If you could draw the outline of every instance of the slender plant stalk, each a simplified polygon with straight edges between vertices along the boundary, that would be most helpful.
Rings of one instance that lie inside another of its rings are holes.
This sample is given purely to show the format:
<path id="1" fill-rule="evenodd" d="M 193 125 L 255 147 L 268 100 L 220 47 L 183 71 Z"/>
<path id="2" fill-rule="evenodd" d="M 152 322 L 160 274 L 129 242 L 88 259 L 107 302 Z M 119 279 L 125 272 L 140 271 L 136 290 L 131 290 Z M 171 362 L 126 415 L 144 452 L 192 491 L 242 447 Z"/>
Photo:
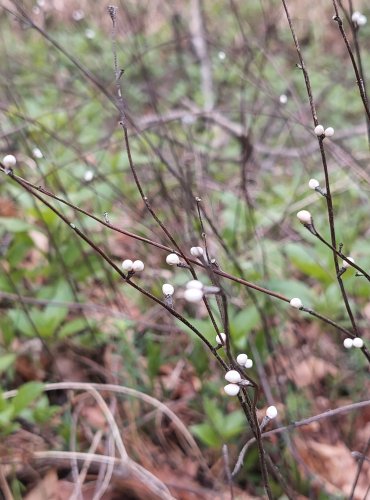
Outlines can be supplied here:
<path id="1" fill-rule="evenodd" d="M 330 182 L 326 156 L 324 145 L 324 136 L 317 137 L 324 172 L 326 188 L 326 199 L 328 219 L 330 231 L 333 258 L 337 279 L 344 304 L 352 325 L 353 331 L 355 336 L 359 336 L 359 332 L 356 323 L 339 271 L 340 269 L 336 250 L 337 246 L 335 228 L 335 222 L 333 204 L 330 187 Z M 309 76 L 295 31 L 287 5 L 286 0 L 282 0 L 283 5 L 294 42 L 300 63 L 300 67 L 303 73 L 312 116 L 315 127 L 319 124 Z"/>

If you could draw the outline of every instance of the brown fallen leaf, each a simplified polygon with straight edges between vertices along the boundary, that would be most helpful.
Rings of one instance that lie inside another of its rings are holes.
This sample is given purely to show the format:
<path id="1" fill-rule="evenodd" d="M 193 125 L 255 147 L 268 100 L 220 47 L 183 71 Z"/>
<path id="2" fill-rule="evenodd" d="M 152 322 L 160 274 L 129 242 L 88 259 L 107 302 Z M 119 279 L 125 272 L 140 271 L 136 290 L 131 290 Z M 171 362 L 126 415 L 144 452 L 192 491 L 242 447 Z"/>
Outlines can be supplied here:
<path id="1" fill-rule="evenodd" d="M 334 376 L 338 373 L 338 369 L 331 363 L 323 359 L 310 355 L 299 361 L 297 360 L 293 363 L 291 363 L 287 360 L 282 360 L 285 371 L 289 379 L 293 380 L 297 387 L 301 388 L 309 386 L 324 378 L 328 375 Z"/>
<path id="2" fill-rule="evenodd" d="M 49 500 L 59 500 L 58 489 L 58 478 L 57 473 L 55 469 L 50 469 L 47 473 L 43 479 L 39 481 L 29 494 L 28 493 L 24 500 L 38 500 L 42 499 Z"/>
<path id="3" fill-rule="evenodd" d="M 342 494 L 349 495 L 357 472 L 357 462 L 352 456 L 350 451 L 344 444 L 339 442 L 334 445 L 317 441 L 313 439 L 304 439 L 296 438 L 294 441 L 297 449 L 306 466 L 311 470 L 323 484 L 327 492 L 331 494 Z M 357 486 L 355 491 L 354 500 L 361 500 L 365 497 L 367 489 L 370 483 L 370 465 L 364 462 Z"/>

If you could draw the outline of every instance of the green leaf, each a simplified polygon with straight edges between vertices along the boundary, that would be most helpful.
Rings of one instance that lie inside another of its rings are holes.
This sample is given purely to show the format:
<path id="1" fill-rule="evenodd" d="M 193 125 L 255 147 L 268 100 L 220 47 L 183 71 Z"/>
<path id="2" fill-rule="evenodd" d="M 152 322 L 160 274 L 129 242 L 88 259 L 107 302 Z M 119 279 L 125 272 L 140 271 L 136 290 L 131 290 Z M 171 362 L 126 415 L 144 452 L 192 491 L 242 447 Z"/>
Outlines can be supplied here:
<path id="1" fill-rule="evenodd" d="M 310 277 L 315 278 L 324 283 L 330 283 L 333 279 L 323 266 L 321 266 L 320 261 L 313 248 L 307 249 L 303 245 L 295 243 L 289 243 L 284 246 L 284 250 L 292 264 L 300 271 Z M 326 261 L 322 264 L 326 266 Z"/>
<path id="2" fill-rule="evenodd" d="M 161 351 L 161 347 L 160 343 L 153 341 L 149 336 L 146 345 L 146 350 L 148 365 L 148 369 L 147 367 L 149 377 L 152 379 L 158 374 L 160 367 L 162 363 Z"/>
<path id="3" fill-rule="evenodd" d="M 14 409 L 12 405 L 9 405 L 0 411 L 0 429 L 3 433 L 8 431 L 7 427 L 11 424 L 14 417 Z"/>
<path id="4" fill-rule="evenodd" d="M 0 356 L 0 373 L 4 372 L 5 371 L 12 365 L 16 358 L 16 356 L 14 353 L 11 353 L 7 354 Z"/>
<path id="5" fill-rule="evenodd" d="M 264 285 L 267 288 L 284 295 L 290 299 L 294 297 L 299 297 L 302 301 L 304 306 L 311 307 L 313 302 L 313 294 L 312 290 L 309 286 L 302 282 L 297 280 L 282 280 L 274 279 L 266 282 Z"/>
<path id="6" fill-rule="evenodd" d="M 8 312 L 8 316 L 15 330 L 18 330 L 26 336 L 31 337 L 35 335 L 35 332 L 30 321 L 29 317 L 23 310 L 13 309 Z M 31 310 L 29 314 L 31 317 Z"/>
<path id="7" fill-rule="evenodd" d="M 32 402 L 41 394 L 43 393 L 44 388 L 44 384 L 37 382 L 30 382 L 23 385 L 18 391 L 17 395 L 13 398 L 12 403 L 13 408 L 14 412 L 14 415 L 17 415 L 24 409 Z"/>
<path id="8" fill-rule="evenodd" d="M 86 329 L 88 325 L 86 320 L 82 318 L 77 318 L 73 320 L 67 320 L 67 322 L 62 326 L 58 332 L 58 338 L 61 339 L 67 337 L 71 335 L 74 335 Z"/>
<path id="9" fill-rule="evenodd" d="M 25 232 L 34 229 L 33 225 L 19 219 L 10 217 L 0 217 L 0 226 L 3 230 L 15 233 L 20 232 Z"/>
<path id="10" fill-rule="evenodd" d="M 222 432 L 222 435 L 225 440 L 228 440 L 235 437 L 240 435 L 247 427 L 246 417 L 242 411 L 238 410 L 228 414 L 225 420 Z"/>
<path id="11" fill-rule="evenodd" d="M 237 313 L 232 319 L 230 323 L 230 328 L 232 340 L 238 344 L 238 341 L 242 341 L 244 344 L 246 339 L 249 332 L 260 324 L 260 316 L 255 306 L 250 306 Z"/>
<path id="12" fill-rule="evenodd" d="M 220 409 L 217 403 L 209 398 L 204 398 L 204 409 L 207 416 L 212 425 L 219 435 L 222 435 L 222 432 L 225 421 L 224 413 Z"/>
<path id="13" fill-rule="evenodd" d="M 212 447 L 219 447 L 221 443 L 220 435 L 214 430 L 212 426 L 206 423 L 198 424 L 190 426 L 191 432 L 197 437 L 206 445 Z"/>

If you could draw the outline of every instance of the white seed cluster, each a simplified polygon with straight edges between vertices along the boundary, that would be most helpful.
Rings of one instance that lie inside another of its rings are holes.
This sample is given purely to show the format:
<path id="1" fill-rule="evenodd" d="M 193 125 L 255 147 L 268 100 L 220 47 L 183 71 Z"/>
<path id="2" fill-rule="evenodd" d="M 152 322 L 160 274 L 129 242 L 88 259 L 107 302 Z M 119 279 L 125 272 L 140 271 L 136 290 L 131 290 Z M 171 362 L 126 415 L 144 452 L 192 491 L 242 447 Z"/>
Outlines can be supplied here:
<path id="1" fill-rule="evenodd" d="M 17 161 L 14 155 L 9 154 L 9 155 L 4 156 L 2 162 L 6 168 L 11 168 L 15 166 Z"/>
<path id="2" fill-rule="evenodd" d="M 229 396 L 235 396 L 239 393 L 240 389 L 241 388 L 237 385 L 232 383 L 228 384 L 224 387 L 224 389 L 225 393 Z"/>
<path id="3" fill-rule="evenodd" d="M 39 159 L 43 158 L 43 154 L 41 150 L 39 148 L 35 147 L 34 149 L 33 147 L 32 153 L 33 157 L 37 159 Z"/>
<path id="4" fill-rule="evenodd" d="M 277 417 L 278 413 L 277 408 L 275 406 L 271 406 L 267 408 L 266 413 L 266 417 L 269 419 L 273 419 Z"/>
<path id="5" fill-rule="evenodd" d="M 133 261 L 129 259 L 125 259 L 122 263 L 121 265 L 122 269 L 126 272 L 139 272 L 143 271 L 145 266 L 143 262 L 141 260 L 137 260 Z"/>
<path id="6" fill-rule="evenodd" d="M 299 221 L 303 224 L 307 225 L 311 225 L 312 223 L 312 216 L 310 212 L 306 210 L 302 210 L 297 213 L 297 217 Z"/>
<path id="7" fill-rule="evenodd" d="M 145 266 L 143 262 L 140 260 L 135 260 L 133 263 L 132 271 L 133 270 L 135 272 L 139 272 L 143 271 Z"/>
<path id="8" fill-rule="evenodd" d="M 237 356 L 236 360 L 239 365 L 243 367 L 248 369 L 253 367 L 253 360 L 249 359 L 246 353 L 241 353 Z"/>
<path id="9" fill-rule="evenodd" d="M 122 263 L 121 266 L 123 270 L 127 272 L 132 271 L 133 265 L 133 261 L 129 259 L 125 259 Z"/>
<path id="10" fill-rule="evenodd" d="M 84 180 L 87 182 L 91 182 L 94 177 L 94 172 L 91 170 L 87 170 L 84 175 Z"/>
<path id="11" fill-rule="evenodd" d="M 303 304 L 300 298 L 292 298 L 290 301 L 290 306 L 296 309 L 301 309 L 303 306 Z"/>
<path id="12" fill-rule="evenodd" d="M 190 280 L 186 285 L 186 289 L 184 293 L 184 298 L 189 302 L 195 303 L 201 301 L 203 297 L 204 293 L 204 287 L 202 283 L 200 281 L 196 280 Z"/>
<path id="13" fill-rule="evenodd" d="M 186 288 L 189 289 L 197 289 L 202 290 L 203 288 L 203 283 L 198 280 L 191 280 L 186 284 Z"/>
<path id="14" fill-rule="evenodd" d="M 198 246 L 196 247 L 191 247 L 190 251 L 191 255 L 195 257 L 199 257 L 203 256 L 204 252 L 203 248 Z"/>
<path id="15" fill-rule="evenodd" d="M 172 296 L 174 293 L 174 288 L 171 284 L 165 283 L 164 285 L 163 283 L 162 290 L 163 294 L 167 297 L 168 296 Z"/>
<path id="16" fill-rule="evenodd" d="M 229 370 L 225 375 L 225 380 L 231 383 L 236 384 L 240 383 L 242 379 L 240 373 L 236 370 Z"/>
<path id="17" fill-rule="evenodd" d="M 320 136 L 324 135 L 325 130 L 323 126 L 322 125 L 318 125 L 314 128 L 314 132 L 316 136 Z"/>
<path id="18" fill-rule="evenodd" d="M 355 11 L 352 15 L 352 22 L 359 27 L 364 26 L 367 22 L 367 17 L 360 12 L 359 11 Z"/>
<path id="19" fill-rule="evenodd" d="M 222 332 L 218 335 L 216 336 L 216 340 L 217 344 L 221 345 L 225 345 L 226 343 L 226 334 Z"/>
<path id="20" fill-rule="evenodd" d="M 243 353 L 241 353 L 237 356 L 236 360 L 237 362 L 240 366 L 244 366 L 248 358 L 247 354 Z"/>
<path id="21" fill-rule="evenodd" d="M 282 104 L 286 104 L 288 101 L 288 96 L 285 94 L 281 94 L 279 98 L 279 102 Z"/>
<path id="22" fill-rule="evenodd" d="M 203 291 L 198 289 L 192 288 L 188 289 L 186 289 L 184 293 L 184 297 L 187 301 L 192 303 L 196 303 L 201 301 L 203 297 Z"/>
<path id="23" fill-rule="evenodd" d="M 90 40 L 95 38 L 96 34 L 94 30 L 90 29 L 86 29 L 85 32 L 85 37 Z"/>
<path id="24" fill-rule="evenodd" d="M 351 266 L 348 262 L 343 260 L 342 267 L 343 269 L 347 269 L 347 268 L 351 267 Z M 350 261 L 354 263 L 355 262 L 354 258 L 350 257 L 346 258 Z"/>
<path id="25" fill-rule="evenodd" d="M 361 349 L 362 348 L 364 344 L 363 340 L 359 337 L 354 337 L 356 338 L 348 338 L 344 339 L 343 344 L 346 349 L 349 349 L 353 347 Z"/>
<path id="26" fill-rule="evenodd" d="M 172 266 L 177 265 L 180 263 L 180 259 L 178 255 L 174 253 L 170 253 L 172 254 L 168 254 L 166 258 L 166 262 L 167 264 Z"/>
<path id="27" fill-rule="evenodd" d="M 240 386 L 244 386 L 249 384 L 249 381 L 243 379 L 241 375 L 237 370 L 233 369 L 228 371 L 225 375 L 225 380 L 230 383 L 228 384 L 224 387 L 224 389 L 225 393 L 230 396 L 235 396 L 239 393 L 240 389 Z"/>
<path id="28" fill-rule="evenodd" d="M 335 132 L 333 127 L 327 127 L 326 129 L 322 126 L 324 125 L 319 124 L 314 128 L 314 132 L 316 136 L 321 137 L 331 137 L 333 136 Z"/>
<path id="29" fill-rule="evenodd" d="M 316 179 L 312 178 L 311 180 L 310 178 L 308 185 L 310 189 L 314 190 L 320 186 L 319 181 Z"/>

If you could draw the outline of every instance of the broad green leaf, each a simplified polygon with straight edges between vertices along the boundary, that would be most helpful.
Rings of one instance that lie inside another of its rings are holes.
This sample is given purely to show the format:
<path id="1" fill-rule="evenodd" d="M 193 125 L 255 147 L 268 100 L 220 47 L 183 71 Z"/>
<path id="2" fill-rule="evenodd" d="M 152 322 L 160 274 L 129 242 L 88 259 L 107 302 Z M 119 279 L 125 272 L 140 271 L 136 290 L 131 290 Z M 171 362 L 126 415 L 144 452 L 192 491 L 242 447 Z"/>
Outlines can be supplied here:
<path id="1" fill-rule="evenodd" d="M 242 435 L 243 430 L 246 430 L 248 425 L 244 413 L 240 410 L 231 413 L 227 415 L 225 420 L 224 425 L 222 432 L 222 435 L 225 440 L 228 440 L 234 437 Z"/>
<path id="2" fill-rule="evenodd" d="M 255 306 L 249 306 L 236 314 L 230 321 L 230 325 L 231 335 L 233 342 L 237 342 L 239 340 L 245 340 L 250 331 L 258 326 L 260 322 L 260 317 L 258 312 Z"/>
<path id="3" fill-rule="evenodd" d="M 203 403 L 205 412 L 208 418 L 212 425 L 219 435 L 222 435 L 222 432 L 225 421 L 225 417 L 223 411 L 221 411 L 218 404 L 214 401 L 209 398 L 205 398 Z"/>
<path id="4" fill-rule="evenodd" d="M 16 355 L 13 353 L 8 353 L 10 354 L 5 354 L 1 356 L 0 357 L 0 373 L 4 372 L 5 371 L 12 365 L 16 358 Z"/>
<path id="5" fill-rule="evenodd" d="M 12 422 L 14 415 L 14 409 L 12 405 L 9 405 L 4 408 L 0 410 L 0 430 L 2 430 L 6 429 L 8 425 Z"/>
<path id="6" fill-rule="evenodd" d="M 304 306 L 311 307 L 314 300 L 312 289 L 302 281 L 294 280 L 280 280 L 274 279 L 270 280 L 264 284 L 265 287 L 273 291 L 280 293 L 284 295 L 290 299 L 294 297 L 298 297 L 303 301 Z"/>
<path id="7" fill-rule="evenodd" d="M 44 384 L 37 382 L 28 382 L 20 387 L 16 396 L 12 399 L 12 404 L 14 411 L 14 415 L 17 415 L 24 409 L 32 402 L 41 394 L 43 394 Z"/>
<path id="8" fill-rule="evenodd" d="M 320 263 L 319 259 L 312 248 L 308 249 L 303 246 L 303 245 L 295 243 L 289 243 L 284 246 L 284 251 L 294 266 L 300 271 L 310 277 L 315 278 L 324 283 L 329 283 L 332 281 L 332 277 Z M 326 266 L 326 260 L 322 265 Z"/>
<path id="9" fill-rule="evenodd" d="M 190 426 L 191 432 L 197 437 L 206 445 L 212 447 L 216 447 L 220 446 L 221 442 L 220 436 L 218 434 L 213 428 L 212 426 L 206 423 L 198 424 Z"/>
<path id="10" fill-rule="evenodd" d="M 17 309 L 13 309 L 8 312 L 8 316 L 12 322 L 14 330 L 18 330 L 26 336 L 30 337 L 35 336 L 35 331 L 32 325 L 30 317 L 31 317 L 31 310 L 28 315 L 22 310 Z"/>
<path id="11" fill-rule="evenodd" d="M 67 337 L 71 335 L 74 335 L 84 330 L 88 325 L 86 320 L 82 318 L 78 318 L 71 320 L 67 320 L 61 327 L 58 331 L 58 338 L 61 339 Z"/>
<path id="12" fill-rule="evenodd" d="M 33 225 L 19 219 L 10 217 L 0 217 L 0 228 L 1 228 L 7 231 L 16 233 L 19 232 L 23 232 L 28 231 L 34 229 Z"/>

